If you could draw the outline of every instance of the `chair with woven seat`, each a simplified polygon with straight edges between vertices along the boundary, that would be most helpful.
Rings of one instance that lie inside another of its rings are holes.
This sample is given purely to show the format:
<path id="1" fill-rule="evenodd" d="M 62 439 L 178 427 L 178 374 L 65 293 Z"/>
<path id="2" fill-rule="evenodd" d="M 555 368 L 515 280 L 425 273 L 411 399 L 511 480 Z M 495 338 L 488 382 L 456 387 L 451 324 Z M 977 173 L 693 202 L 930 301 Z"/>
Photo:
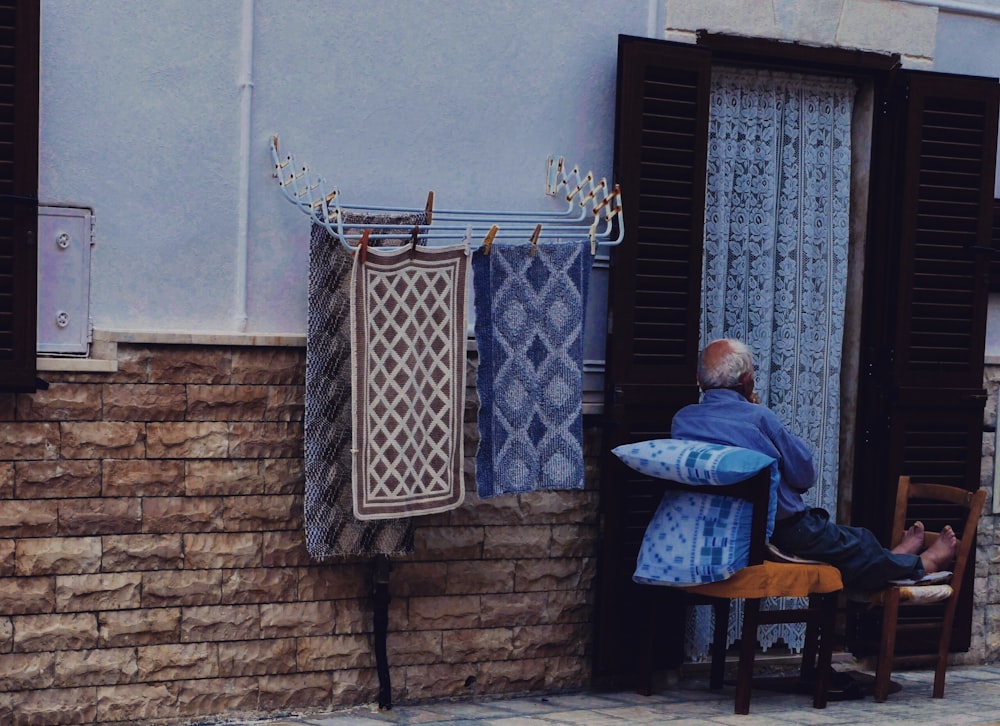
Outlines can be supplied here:
<path id="1" fill-rule="evenodd" d="M 730 605 L 733 599 L 745 599 L 739 651 L 734 711 L 738 714 L 749 714 L 758 627 L 764 624 L 806 622 L 806 641 L 802 656 L 801 677 L 814 682 L 813 706 L 825 708 L 831 675 L 832 645 L 838 598 L 843 586 L 839 571 L 830 565 L 777 563 L 767 559 L 767 540 L 774 521 L 777 472 L 775 459 L 748 450 L 698 442 L 662 440 L 619 447 L 614 453 L 633 469 L 663 480 L 665 489 L 661 503 L 647 529 L 633 578 L 637 583 L 671 587 L 691 604 L 711 604 L 716 618 L 711 654 L 710 688 L 719 690 L 723 685 Z M 639 649 L 637 692 L 648 696 L 652 691 L 655 633 L 658 622 L 656 610 L 648 607 Z M 806 607 L 764 611 L 760 606 L 764 597 L 810 598 Z M 709 551 L 712 562 L 696 569 L 688 566 L 692 558 Z M 712 552 L 715 542 L 736 545 L 736 553 L 724 549 Z M 739 465 L 727 472 L 725 458 L 739 459 Z"/>
<path id="2" fill-rule="evenodd" d="M 866 607 L 881 608 L 881 631 L 875 682 L 875 700 L 882 703 L 887 699 L 897 642 L 900 634 L 939 630 L 935 663 L 933 698 L 942 698 L 956 610 L 979 520 L 986 497 L 986 490 L 980 489 L 974 492 L 949 485 L 911 482 L 910 476 L 901 476 L 898 482 L 891 541 L 900 543 L 908 524 L 940 514 L 942 506 L 951 508 L 959 518 L 953 525 L 959 540 L 949 584 L 927 586 L 902 584 L 892 586 L 866 597 Z M 915 622 L 899 622 L 900 611 L 938 603 L 945 602 L 943 617 L 939 623 Z M 940 533 L 924 530 L 924 547 L 930 546 Z M 858 599 L 853 593 L 850 599 Z"/>

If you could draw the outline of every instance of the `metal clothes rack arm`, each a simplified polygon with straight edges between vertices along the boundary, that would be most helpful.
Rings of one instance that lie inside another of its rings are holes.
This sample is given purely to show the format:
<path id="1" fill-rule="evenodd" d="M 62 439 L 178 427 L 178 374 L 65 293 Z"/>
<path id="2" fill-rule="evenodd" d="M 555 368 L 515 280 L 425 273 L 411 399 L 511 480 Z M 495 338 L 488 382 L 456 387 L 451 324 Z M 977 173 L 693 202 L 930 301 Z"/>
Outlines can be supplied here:
<path id="1" fill-rule="evenodd" d="M 461 240 L 469 244 L 485 244 L 488 236 L 491 245 L 498 235 L 521 242 L 530 241 L 534 244 L 543 239 L 590 238 L 593 248 L 620 244 L 623 237 L 623 212 L 620 188 L 616 185 L 609 191 L 605 178 L 596 183 L 592 172 L 581 176 L 577 166 L 567 173 L 564 158 L 548 157 L 546 177 L 546 194 L 553 197 L 566 188 L 567 211 L 557 213 L 529 212 L 514 210 L 467 210 L 433 209 L 433 192 L 429 193 L 427 208 L 369 206 L 349 206 L 341 204 L 339 190 L 326 191 L 324 178 L 313 179 L 307 166 L 297 168 L 291 154 L 282 158 L 279 152 L 278 137 L 273 135 L 270 142 L 275 176 L 286 198 L 305 212 L 348 249 L 355 250 L 363 230 L 367 230 L 371 239 L 397 239 L 410 236 L 433 240 Z M 348 221 L 351 212 L 425 213 L 429 222 L 415 229 L 409 224 L 368 224 Z"/>

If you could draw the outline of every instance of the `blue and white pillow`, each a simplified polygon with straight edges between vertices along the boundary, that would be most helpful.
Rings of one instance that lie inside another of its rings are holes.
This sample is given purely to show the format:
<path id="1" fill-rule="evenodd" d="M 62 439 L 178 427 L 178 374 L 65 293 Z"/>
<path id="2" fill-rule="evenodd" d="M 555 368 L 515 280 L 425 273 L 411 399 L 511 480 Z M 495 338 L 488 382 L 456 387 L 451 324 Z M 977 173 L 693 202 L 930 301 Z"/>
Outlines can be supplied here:
<path id="1" fill-rule="evenodd" d="M 641 545 L 633 580 L 643 584 L 682 585 L 699 584 L 727 579 L 748 564 L 752 511 L 752 504 L 741 499 L 698 494 L 694 492 L 667 491 L 647 528 Z M 776 491 L 779 479 L 777 461 L 771 457 L 752 450 L 709 443 L 674 439 L 661 439 L 622 445 L 612 450 L 628 466 L 643 474 L 693 485 L 711 486 L 733 484 L 747 479 L 764 469 L 771 468 L 771 494 L 767 531 L 770 537 L 776 510 Z"/>

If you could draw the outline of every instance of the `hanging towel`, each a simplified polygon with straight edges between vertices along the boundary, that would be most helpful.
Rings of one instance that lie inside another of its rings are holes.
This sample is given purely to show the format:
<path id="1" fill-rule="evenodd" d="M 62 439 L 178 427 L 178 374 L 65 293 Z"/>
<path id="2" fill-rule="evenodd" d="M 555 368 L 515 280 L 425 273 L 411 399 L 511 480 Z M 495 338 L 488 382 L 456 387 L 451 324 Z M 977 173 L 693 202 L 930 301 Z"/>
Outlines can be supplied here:
<path id="1" fill-rule="evenodd" d="M 444 247 L 407 247 L 394 250 L 371 249 L 355 256 L 351 285 L 354 468 L 353 472 L 354 514 L 359 520 L 380 519 L 441 512 L 456 508 L 463 502 L 463 427 L 466 368 L 466 294 L 469 260 L 467 245 Z"/>
<path id="2" fill-rule="evenodd" d="M 582 396 L 584 315 L 593 259 L 589 242 L 546 242 L 537 246 L 533 257 L 528 244 L 494 243 L 488 255 L 480 248 L 472 255 L 476 320 L 475 327 L 479 359 L 477 386 L 480 400 L 479 421 L 480 442 L 476 462 L 477 487 L 480 498 L 546 489 L 581 489 L 584 485 L 582 434 Z"/>
<path id="3" fill-rule="evenodd" d="M 307 549 L 313 559 L 321 561 L 336 557 L 411 554 L 413 550 L 412 520 L 360 521 L 354 517 L 352 491 L 350 343 L 350 272 L 354 257 L 319 224 L 313 226 L 310 244 L 305 403 L 305 483 L 304 514 Z M 345 213 L 345 221 L 362 224 L 425 224 L 425 214 L 394 216 L 381 214 Z M 394 239 L 381 244 L 399 244 Z"/>

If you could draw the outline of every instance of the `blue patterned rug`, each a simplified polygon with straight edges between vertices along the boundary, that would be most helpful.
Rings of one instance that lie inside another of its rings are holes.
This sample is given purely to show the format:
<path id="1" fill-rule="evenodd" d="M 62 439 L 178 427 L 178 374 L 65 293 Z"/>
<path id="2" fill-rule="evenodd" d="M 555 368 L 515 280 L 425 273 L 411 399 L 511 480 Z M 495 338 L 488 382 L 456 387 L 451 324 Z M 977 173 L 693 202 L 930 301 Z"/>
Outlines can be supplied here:
<path id="1" fill-rule="evenodd" d="M 582 396 L 584 315 L 593 260 L 589 242 L 546 242 L 539 244 L 533 257 L 527 244 L 494 243 L 488 255 L 478 248 L 472 256 L 478 354 L 477 388 L 480 400 L 479 423 L 480 442 L 477 457 L 477 487 L 480 498 L 548 489 L 579 489 L 584 487 L 582 436 Z"/>

